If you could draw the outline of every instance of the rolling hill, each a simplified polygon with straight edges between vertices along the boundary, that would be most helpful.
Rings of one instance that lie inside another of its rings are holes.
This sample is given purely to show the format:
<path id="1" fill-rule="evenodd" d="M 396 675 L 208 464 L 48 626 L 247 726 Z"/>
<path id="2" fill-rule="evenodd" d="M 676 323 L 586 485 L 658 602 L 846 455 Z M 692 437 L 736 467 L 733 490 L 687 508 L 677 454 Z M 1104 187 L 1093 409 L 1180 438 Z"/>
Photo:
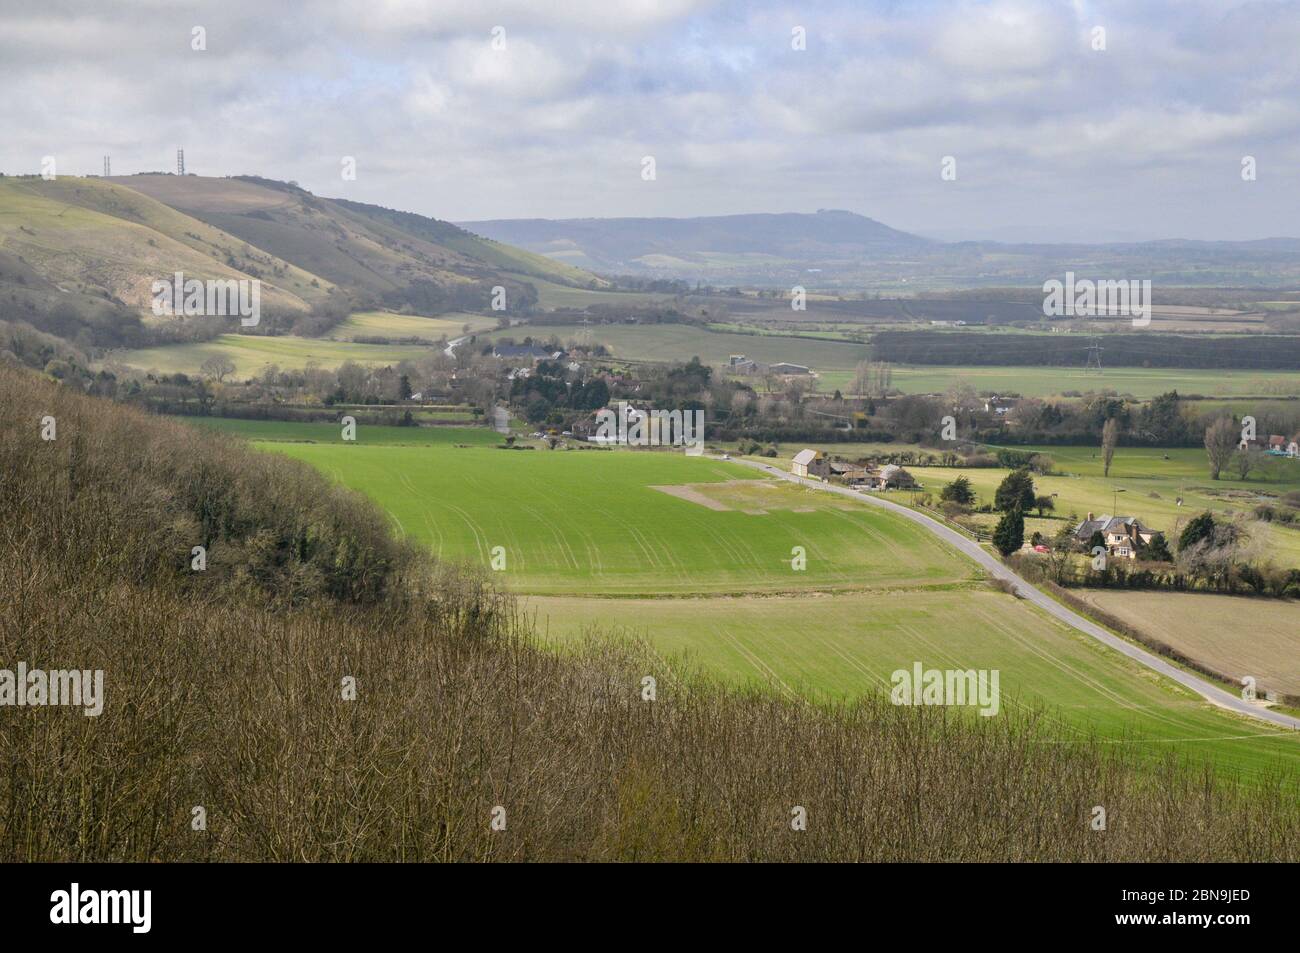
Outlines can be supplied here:
<path id="1" fill-rule="evenodd" d="M 178 272 L 197 279 L 260 279 L 266 327 L 290 327 L 313 334 L 312 322 L 323 316 L 326 324 L 359 309 L 384 306 L 432 315 L 455 309 L 484 311 L 494 286 L 505 286 L 508 311 L 528 306 L 538 298 L 530 279 L 567 287 L 601 287 L 601 282 L 575 268 L 471 234 L 451 224 L 423 216 L 348 201 L 320 198 L 294 185 L 249 177 L 221 178 L 149 174 L 124 177 L 0 177 L 0 320 L 25 322 L 86 348 L 163 343 L 222 331 L 204 317 L 202 327 L 183 328 L 184 321 L 154 319 L 150 311 L 152 282 Z"/>

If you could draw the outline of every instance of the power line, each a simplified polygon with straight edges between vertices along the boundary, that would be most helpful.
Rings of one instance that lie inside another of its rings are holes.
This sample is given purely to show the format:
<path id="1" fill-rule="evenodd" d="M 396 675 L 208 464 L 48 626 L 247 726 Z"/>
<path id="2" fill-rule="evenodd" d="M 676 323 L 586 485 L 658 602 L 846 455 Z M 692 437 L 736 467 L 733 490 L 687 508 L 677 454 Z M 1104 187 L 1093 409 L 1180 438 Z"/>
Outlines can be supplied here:
<path id="1" fill-rule="evenodd" d="M 1095 369 L 1098 374 L 1102 374 L 1101 354 L 1103 349 L 1100 343 L 1100 338 L 1093 336 L 1091 344 L 1087 348 L 1088 354 L 1088 358 L 1085 370 L 1091 370 Z"/>

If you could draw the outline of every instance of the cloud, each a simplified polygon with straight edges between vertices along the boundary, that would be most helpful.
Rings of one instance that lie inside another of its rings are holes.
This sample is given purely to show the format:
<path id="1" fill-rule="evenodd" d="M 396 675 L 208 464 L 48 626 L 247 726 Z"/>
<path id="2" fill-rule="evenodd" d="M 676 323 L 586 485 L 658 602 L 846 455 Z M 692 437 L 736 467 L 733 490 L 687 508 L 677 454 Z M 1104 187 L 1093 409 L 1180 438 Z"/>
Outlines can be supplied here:
<path id="1" fill-rule="evenodd" d="M 289 18 L 254 0 L 116 0 L 8 0 L 0 14 L 0 54 L 7 90 L 0 102 L 0 170 L 35 172 L 43 155 L 56 154 L 62 170 L 93 172 L 107 152 L 119 172 L 171 168 L 175 147 L 185 146 L 189 169 L 205 174 L 251 173 L 296 180 L 314 190 L 455 219 L 534 216 L 679 215 L 848 207 L 902 228 L 938 233 L 1023 227 L 1039 234 L 1055 222 L 1103 237 L 1115 221 L 1152 237 L 1255 237 L 1296 232 L 1300 209 L 1300 12 L 1294 4 L 1240 0 L 1079 0 L 1070 4 L 1038 0 L 792 3 L 680 0 L 572 0 L 563 4 L 469 0 L 306 0 Z M 1258 182 L 1240 182 L 1240 157 L 1249 153 L 1260 163 Z M 945 154 L 958 157 L 958 181 L 942 182 L 938 165 Z M 652 184 L 640 178 L 640 157 L 656 156 L 660 177 Z M 343 154 L 358 158 L 356 182 L 338 176 Z M 193 27 L 206 29 L 207 50 L 190 49 Z M 791 48 L 793 28 L 804 28 L 806 49 Z M 1105 30 L 1105 51 L 1091 48 L 1096 27 Z M 505 49 L 493 48 L 493 27 L 504 27 Z"/>

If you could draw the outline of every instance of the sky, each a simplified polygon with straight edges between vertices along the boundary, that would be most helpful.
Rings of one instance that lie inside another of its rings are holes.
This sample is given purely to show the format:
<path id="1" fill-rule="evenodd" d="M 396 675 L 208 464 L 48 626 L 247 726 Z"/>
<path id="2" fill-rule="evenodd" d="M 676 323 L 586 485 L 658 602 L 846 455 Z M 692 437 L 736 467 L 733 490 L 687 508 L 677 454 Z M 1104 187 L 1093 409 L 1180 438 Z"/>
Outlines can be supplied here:
<path id="1" fill-rule="evenodd" d="M 256 174 L 295 182 L 317 192 L 454 220 L 702 215 L 847 209 L 932 238 L 1023 241 L 1107 241 L 1176 238 L 1242 240 L 1300 233 L 1300 3 L 1223 0 L 992 0 L 988 2 L 709 2 L 705 0 L 298 0 L 290 5 L 248 0 L 0 0 L 0 172 L 35 173 L 50 154 L 60 174 L 98 173 L 109 154 L 114 174 L 174 169 L 176 147 L 184 147 L 188 171 L 204 175 Z M 1249 156 L 1255 178 L 1242 177 Z"/>

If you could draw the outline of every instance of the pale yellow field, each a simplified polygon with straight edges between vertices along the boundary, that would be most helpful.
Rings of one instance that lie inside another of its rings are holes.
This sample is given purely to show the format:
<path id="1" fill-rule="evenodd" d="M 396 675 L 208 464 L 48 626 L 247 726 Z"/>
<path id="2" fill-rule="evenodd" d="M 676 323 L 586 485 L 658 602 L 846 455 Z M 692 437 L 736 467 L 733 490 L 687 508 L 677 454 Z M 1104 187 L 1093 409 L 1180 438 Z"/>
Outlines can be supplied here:
<path id="1" fill-rule="evenodd" d="M 432 317 L 399 314 L 381 311 L 354 313 L 330 332 L 328 339 L 343 341 L 353 341 L 359 337 L 418 338 L 434 341 L 444 338 L 453 339 L 465 334 L 465 326 L 469 325 L 469 333 L 476 333 L 495 327 L 496 320 L 484 315 L 465 313 L 453 313 Z"/>
<path id="2" fill-rule="evenodd" d="M 1155 638 L 1165 642 L 1194 659 L 1234 677 L 1254 676 L 1258 690 L 1270 689 L 1290 694 L 1300 694 L 1300 604 L 1294 601 L 1208 594 L 1097 590 L 1073 590 L 1081 598 Z"/>

